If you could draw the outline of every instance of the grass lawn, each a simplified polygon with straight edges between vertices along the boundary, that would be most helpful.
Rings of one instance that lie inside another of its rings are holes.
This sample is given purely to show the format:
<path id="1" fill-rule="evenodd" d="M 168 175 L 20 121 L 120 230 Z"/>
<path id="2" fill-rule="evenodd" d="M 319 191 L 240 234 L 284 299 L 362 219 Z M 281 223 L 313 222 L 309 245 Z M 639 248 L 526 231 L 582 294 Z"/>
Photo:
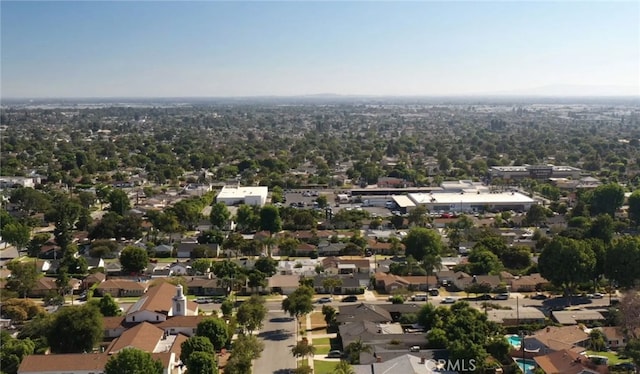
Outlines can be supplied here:
<path id="1" fill-rule="evenodd" d="M 321 338 L 313 338 L 312 343 L 314 346 L 321 345 L 330 345 L 330 338 L 328 337 L 325 337 Z"/>
<path id="2" fill-rule="evenodd" d="M 117 297 L 119 298 L 115 298 L 117 302 L 123 302 L 127 303 L 132 302 L 130 303 L 136 302 L 141 298 L 139 297 Z"/>
<path id="3" fill-rule="evenodd" d="M 322 338 L 313 339 L 312 344 L 316 349 L 316 354 L 325 355 L 331 350 L 330 339 L 331 338 L 326 337 Z"/>
<path id="4" fill-rule="evenodd" d="M 608 358 L 608 365 L 615 365 L 619 363 L 630 362 L 631 362 L 631 359 L 620 359 L 617 354 L 616 352 L 605 352 L 591 351 L 587 351 L 587 355 L 592 355 L 603 356 Z"/>
<path id="5" fill-rule="evenodd" d="M 334 361 L 330 361 L 314 360 L 314 374 L 331 374 L 335 367 L 337 363 Z"/>

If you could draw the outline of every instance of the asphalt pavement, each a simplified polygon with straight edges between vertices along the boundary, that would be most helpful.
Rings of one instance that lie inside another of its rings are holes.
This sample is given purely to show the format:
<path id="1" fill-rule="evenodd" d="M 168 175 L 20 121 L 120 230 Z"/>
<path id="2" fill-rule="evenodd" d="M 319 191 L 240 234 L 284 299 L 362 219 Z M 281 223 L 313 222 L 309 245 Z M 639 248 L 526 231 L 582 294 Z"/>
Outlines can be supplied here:
<path id="1" fill-rule="evenodd" d="M 296 369 L 296 361 L 291 352 L 291 348 L 295 345 L 296 339 L 296 324 L 295 319 L 282 311 L 269 310 L 262 329 L 258 335 L 259 339 L 264 342 L 265 348 L 260 357 L 254 362 L 253 369 L 253 374 L 280 374 L 289 373 L 291 369 Z"/>

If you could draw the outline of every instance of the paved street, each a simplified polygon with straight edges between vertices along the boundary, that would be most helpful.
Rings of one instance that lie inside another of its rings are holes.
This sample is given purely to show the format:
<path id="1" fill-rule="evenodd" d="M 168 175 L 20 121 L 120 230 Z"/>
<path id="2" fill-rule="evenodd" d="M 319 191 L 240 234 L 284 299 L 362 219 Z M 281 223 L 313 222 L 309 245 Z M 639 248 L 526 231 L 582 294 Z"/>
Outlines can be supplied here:
<path id="1" fill-rule="evenodd" d="M 295 320 L 282 311 L 269 310 L 259 337 L 265 343 L 265 348 L 261 355 L 261 357 L 254 362 L 253 374 L 283 374 L 296 367 L 296 362 L 290 351 L 295 344 L 296 326 Z"/>

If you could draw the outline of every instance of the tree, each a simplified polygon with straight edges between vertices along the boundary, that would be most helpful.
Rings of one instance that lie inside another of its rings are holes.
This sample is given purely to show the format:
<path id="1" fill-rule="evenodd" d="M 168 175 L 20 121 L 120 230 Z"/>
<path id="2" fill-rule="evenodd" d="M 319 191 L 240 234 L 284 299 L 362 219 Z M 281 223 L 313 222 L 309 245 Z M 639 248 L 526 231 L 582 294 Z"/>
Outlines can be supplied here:
<path id="1" fill-rule="evenodd" d="M 640 190 L 637 190 L 632 193 L 628 199 L 628 203 L 629 207 L 628 210 L 629 218 L 634 222 L 636 226 L 640 225 Z"/>
<path id="2" fill-rule="evenodd" d="M 181 349 L 180 360 L 184 363 L 186 363 L 193 352 L 202 352 L 207 353 L 211 355 L 215 354 L 215 350 L 211 342 L 207 337 L 199 336 L 193 336 L 185 340 L 181 345 Z"/>
<path id="3" fill-rule="evenodd" d="M 134 246 L 126 246 L 122 251 L 120 255 L 120 262 L 122 267 L 125 272 L 132 273 L 139 273 L 143 271 L 148 266 L 149 260 L 148 256 L 147 251 L 141 248 Z"/>
<path id="4" fill-rule="evenodd" d="M 502 269 L 502 264 L 497 256 L 492 252 L 482 248 L 478 248 L 471 251 L 468 258 L 469 265 L 471 273 L 475 275 L 494 274 L 498 273 Z"/>
<path id="5" fill-rule="evenodd" d="M 57 244 L 62 248 L 63 252 L 66 251 L 72 242 L 72 231 L 80 215 L 82 208 L 80 205 L 70 200 L 64 195 L 55 197 L 53 207 L 45 215 L 46 221 L 55 223 L 54 236 Z"/>
<path id="6" fill-rule="evenodd" d="M 229 221 L 230 217 L 230 213 L 225 203 L 219 202 L 212 205 L 211 211 L 209 217 L 213 227 L 217 228 L 219 230 L 223 230 L 227 225 Z"/>
<path id="7" fill-rule="evenodd" d="M 218 370 L 216 361 L 213 354 L 197 351 L 191 354 L 186 362 L 188 373 L 193 374 L 217 374 Z"/>
<path id="8" fill-rule="evenodd" d="M 268 231 L 272 234 L 280 232 L 282 229 L 282 223 L 278 208 L 272 205 L 265 205 L 260 211 L 260 226 L 262 230 Z"/>
<path id="9" fill-rule="evenodd" d="M 407 256 L 411 256 L 417 259 L 423 259 L 428 255 L 439 256 L 442 250 L 442 246 L 441 239 L 438 233 L 434 230 L 420 227 L 413 227 L 403 241 L 405 248 L 405 252 Z"/>
<path id="10" fill-rule="evenodd" d="M 609 279 L 614 281 L 620 286 L 625 288 L 634 286 L 640 279 L 640 273 L 636 270 L 640 268 L 640 238 L 627 235 L 615 240 L 611 248 L 605 254 L 604 274 Z"/>
<path id="11" fill-rule="evenodd" d="M 609 215 L 605 214 L 600 214 L 592 220 L 588 233 L 588 237 L 602 240 L 604 243 L 609 244 L 613 238 L 614 230 L 614 222 L 613 218 Z"/>
<path id="12" fill-rule="evenodd" d="M 252 269 L 252 270 L 248 272 L 247 276 L 248 280 L 248 285 L 251 289 L 255 291 L 261 287 L 266 287 L 267 285 L 266 275 L 260 271 L 256 269 Z"/>
<path id="13" fill-rule="evenodd" d="M 109 210 L 123 216 L 130 210 L 130 201 L 128 197 L 126 192 L 120 189 L 112 189 L 109 193 L 107 198 L 110 205 Z"/>
<path id="14" fill-rule="evenodd" d="M 624 201 L 624 189 L 618 183 L 609 183 L 597 187 L 590 193 L 589 200 L 590 206 L 589 206 L 591 215 L 607 214 L 614 218 L 615 213 L 622 205 Z"/>
<path id="15" fill-rule="evenodd" d="M 347 361 L 341 360 L 335 367 L 332 372 L 332 374 L 355 374 L 355 372 L 352 366 Z"/>
<path id="16" fill-rule="evenodd" d="M 34 353 L 35 346 L 34 342 L 29 339 L 17 339 L 11 336 L 5 329 L 0 332 L 0 366 L 2 369 L 2 373 L 11 374 L 17 373 L 20 364 L 26 356 Z"/>
<path id="17" fill-rule="evenodd" d="M 242 204 L 237 208 L 236 219 L 239 231 L 246 232 L 256 230 L 260 225 L 260 217 L 255 213 L 255 207 L 244 204 Z"/>
<path id="18" fill-rule="evenodd" d="M 371 353 L 372 349 L 370 345 L 365 344 L 361 339 L 357 339 L 349 344 L 345 349 L 345 353 L 348 357 L 348 361 L 352 364 L 360 364 L 360 354 L 364 352 Z"/>
<path id="19" fill-rule="evenodd" d="M 524 246 L 515 246 L 509 248 L 504 252 L 500 258 L 505 268 L 512 269 L 524 269 L 528 268 L 531 264 L 531 253 L 529 248 Z"/>
<path id="20" fill-rule="evenodd" d="M 227 319 L 231 317 L 233 312 L 234 304 L 230 299 L 226 299 L 222 302 L 221 307 L 221 311 L 223 315 L 223 317 Z"/>
<path id="21" fill-rule="evenodd" d="M 98 306 L 101 314 L 106 317 L 115 316 L 119 316 L 122 312 L 118 304 L 108 292 L 100 300 Z"/>
<path id="22" fill-rule="evenodd" d="M 277 267 L 278 263 L 275 259 L 268 257 L 261 257 L 254 263 L 254 268 L 262 272 L 268 277 L 273 276 L 277 271 Z"/>
<path id="23" fill-rule="evenodd" d="M 623 351 L 624 354 L 632 359 L 636 367 L 640 367 L 640 338 L 635 338 L 629 339 Z"/>
<path id="24" fill-rule="evenodd" d="M 50 234 L 46 233 L 38 233 L 33 236 L 27 245 L 27 252 L 30 257 L 37 257 L 40 253 L 41 248 L 50 238 Z"/>
<path id="25" fill-rule="evenodd" d="M 538 266 L 541 275 L 557 286 L 563 287 L 566 292 L 574 289 L 575 285 L 585 282 L 590 280 L 596 265 L 596 260 L 595 255 L 587 243 L 579 240 L 562 237 L 556 237 L 546 245 L 539 257 Z"/>
<path id="26" fill-rule="evenodd" d="M 212 264 L 211 260 L 203 258 L 202 258 L 192 261 L 191 265 L 192 271 L 196 274 L 205 274 L 211 270 Z"/>
<path id="27" fill-rule="evenodd" d="M 533 204 L 529 209 L 526 214 L 526 223 L 530 225 L 535 226 L 539 224 L 545 222 L 546 218 L 547 209 L 543 206 L 539 204 Z"/>
<path id="28" fill-rule="evenodd" d="M 335 324 L 337 312 L 336 309 L 329 305 L 323 305 L 322 309 L 322 313 L 324 317 L 324 319 L 328 327 L 329 326 Z"/>
<path id="29" fill-rule="evenodd" d="M 9 223 L 4 226 L 1 231 L 1 235 L 4 240 L 11 244 L 15 246 L 19 253 L 26 245 L 27 245 L 30 239 L 30 231 L 29 227 L 17 222 Z"/>
<path id="30" fill-rule="evenodd" d="M 594 329 L 593 328 L 589 334 L 589 348 L 594 351 L 605 351 L 606 349 L 606 343 L 604 333 L 600 330 Z"/>
<path id="31" fill-rule="evenodd" d="M 427 223 L 429 219 L 427 215 L 428 211 L 424 205 L 420 205 L 415 208 L 408 213 L 408 219 L 409 225 L 413 226 L 424 227 Z"/>
<path id="32" fill-rule="evenodd" d="M 37 304 L 31 299 L 23 299 L 12 298 L 3 300 L 2 309 L 2 313 L 5 317 L 17 322 L 21 322 L 30 319 L 34 318 L 45 313 L 43 307 Z"/>
<path id="33" fill-rule="evenodd" d="M 342 286 L 343 282 L 341 278 L 337 277 L 328 277 L 323 280 L 322 284 L 324 289 L 329 291 L 332 296 L 333 296 L 335 289 Z"/>
<path id="34" fill-rule="evenodd" d="M 298 324 L 300 325 L 300 317 L 309 313 L 313 311 L 313 303 L 312 301 L 313 289 L 307 286 L 300 286 L 287 298 L 282 301 L 282 309 L 298 320 Z"/>
<path id="35" fill-rule="evenodd" d="M 150 353 L 134 348 L 125 348 L 109 358 L 109 359 L 105 365 L 104 374 L 162 374 L 164 369 L 162 363 L 159 361 L 154 361 Z"/>
<path id="36" fill-rule="evenodd" d="M 309 344 L 307 340 L 303 338 L 303 340 L 299 341 L 296 345 L 291 348 L 291 352 L 294 357 L 299 358 L 306 358 L 315 354 L 316 348 L 312 345 Z"/>
<path id="37" fill-rule="evenodd" d="M 225 367 L 224 374 L 245 374 L 251 372 L 251 361 L 260 357 L 260 355 L 264 348 L 264 344 L 253 335 L 239 335 L 237 339 L 233 342 L 232 353 Z"/>
<path id="38" fill-rule="evenodd" d="M 216 351 L 219 351 L 229 343 L 230 337 L 229 331 L 226 323 L 224 320 L 217 318 L 206 318 L 200 322 L 197 326 L 196 331 L 196 335 L 205 337 L 209 339 Z"/>
<path id="39" fill-rule="evenodd" d="M 60 309 L 55 315 L 50 329 L 48 333 L 47 339 L 54 353 L 72 353 L 91 352 L 94 346 L 101 341 L 103 333 L 103 318 L 98 309 L 90 305 L 85 305 L 81 306 L 70 306 Z"/>
<path id="40" fill-rule="evenodd" d="M 7 288 L 20 294 L 26 298 L 28 293 L 33 289 L 41 275 L 36 266 L 35 262 L 26 262 L 12 261 L 7 264 L 7 268 L 11 271 L 11 276 L 7 282 Z"/>
<path id="41" fill-rule="evenodd" d="M 66 270 L 60 271 L 59 272 L 55 281 L 58 292 L 59 295 L 63 297 L 67 295 L 71 292 L 72 288 L 70 284 L 71 279 Z"/>
<path id="42" fill-rule="evenodd" d="M 202 206 L 199 200 L 190 199 L 188 200 L 182 200 L 174 204 L 170 209 L 184 228 L 188 230 L 193 230 L 201 218 L 202 216 L 201 212 Z"/>
<path id="43" fill-rule="evenodd" d="M 264 304 L 264 300 L 261 296 L 254 295 L 249 300 L 242 303 L 238 309 L 236 317 L 239 324 L 243 326 L 251 335 L 256 330 L 261 329 L 263 321 L 267 313 L 267 310 Z"/>

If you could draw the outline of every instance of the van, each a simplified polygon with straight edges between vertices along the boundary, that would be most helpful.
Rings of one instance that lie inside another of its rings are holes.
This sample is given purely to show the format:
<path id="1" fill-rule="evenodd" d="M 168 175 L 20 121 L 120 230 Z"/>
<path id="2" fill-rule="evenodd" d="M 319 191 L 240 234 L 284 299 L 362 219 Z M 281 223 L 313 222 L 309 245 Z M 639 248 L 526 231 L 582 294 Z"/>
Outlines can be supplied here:
<path id="1" fill-rule="evenodd" d="M 427 294 L 417 294 L 413 296 L 412 296 L 411 300 L 414 301 L 427 301 L 428 297 Z"/>

